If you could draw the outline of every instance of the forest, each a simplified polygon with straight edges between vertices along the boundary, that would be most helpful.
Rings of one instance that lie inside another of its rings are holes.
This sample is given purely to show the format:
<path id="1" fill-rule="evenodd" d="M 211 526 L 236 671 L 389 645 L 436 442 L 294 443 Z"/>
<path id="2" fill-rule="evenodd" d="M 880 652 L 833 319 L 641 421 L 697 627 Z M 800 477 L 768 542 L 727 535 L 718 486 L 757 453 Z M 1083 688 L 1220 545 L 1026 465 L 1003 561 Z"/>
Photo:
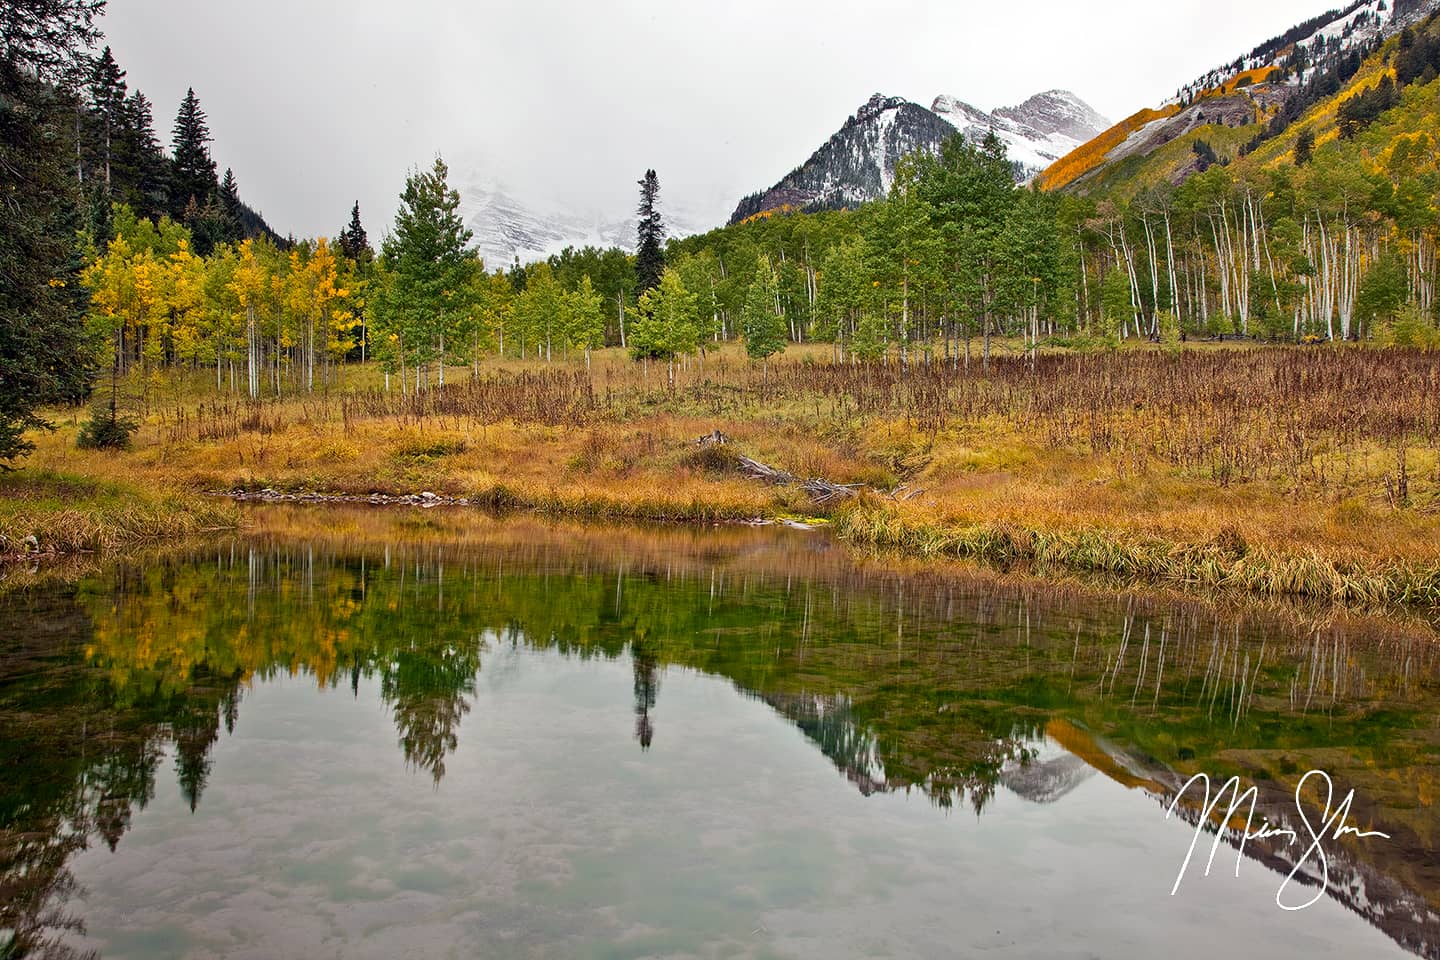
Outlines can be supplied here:
<path id="1" fill-rule="evenodd" d="M 988 362 L 993 339 L 1020 340 L 1023 349 L 1103 349 L 1127 340 L 1177 345 L 1185 340 L 1239 338 L 1298 343 L 1350 340 L 1426 347 L 1435 342 L 1439 177 L 1434 136 L 1440 117 L 1431 53 L 1440 47 L 1433 21 L 1374 54 L 1329 133 L 1299 122 L 1283 157 L 1273 149 L 1222 157 L 1198 134 L 1192 144 L 1203 169 L 1183 181 L 1087 195 L 1013 188 L 1002 144 L 954 139 L 935 156 L 919 154 L 900 163 L 887 199 L 854 210 L 808 213 L 785 211 L 666 244 L 648 279 L 625 250 L 570 249 L 537 264 L 483 265 L 474 252 L 443 162 L 411 173 L 392 229 L 373 250 L 356 209 L 336 238 L 287 243 L 242 224 L 230 175 L 177 213 L 147 205 L 132 176 L 107 174 L 110 213 L 92 220 L 84 278 L 91 295 L 88 328 L 104 351 L 97 368 L 120 374 L 212 367 L 216 389 L 254 398 L 326 389 L 342 364 L 374 359 L 396 391 L 423 390 L 497 355 L 554 362 L 613 345 L 674 369 L 731 340 L 762 361 L 792 343 L 829 343 L 835 361 L 911 364 Z M 188 97 L 176 126 L 175 157 L 213 176 L 214 163 L 188 117 L 203 116 Z M 88 128 L 101 129 L 105 96 L 94 95 Z M 657 232 L 663 230 L 657 183 L 648 201 Z M 216 230 L 208 209 L 231 231 Z"/>

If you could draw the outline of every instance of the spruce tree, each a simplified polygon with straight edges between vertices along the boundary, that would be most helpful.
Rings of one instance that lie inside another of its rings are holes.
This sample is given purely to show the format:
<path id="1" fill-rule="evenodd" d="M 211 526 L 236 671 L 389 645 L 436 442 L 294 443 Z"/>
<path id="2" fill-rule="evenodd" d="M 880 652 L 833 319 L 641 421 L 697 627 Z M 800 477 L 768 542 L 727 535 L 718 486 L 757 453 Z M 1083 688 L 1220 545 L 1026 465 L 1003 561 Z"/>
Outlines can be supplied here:
<path id="1" fill-rule="evenodd" d="M 372 255 L 367 234 L 361 222 L 359 207 L 357 200 L 352 208 L 351 218 L 348 225 L 341 233 L 339 239 L 339 246 L 346 257 L 358 263 Z"/>
<path id="2" fill-rule="evenodd" d="M 386 298 L 386 321 L 396 340 L 402 362 L 409 358 L 417 370 L 443 358 L 455 346 L 453 330 L 469 311 L 473 272 L 479 264 L 471 244 L 473 236 L 458 213 L 460 195 L 447 184 L 448 168 L 438 156 L 430 171 L 411 173 L 401 196 L 402 204 L 396 215 L 394 232 L 387 236 L 381 248 L 385 267 L 392 275 Z M 439 382 L 443 385 L 443 365 Z"/>
<path id="3" fill-rule="evenodd" d="M 202 208 L 218 187 L 215 162 L 210 154 L 208 145 L 212 140 L 206 117 L 192 88 L 189 88 L 180 106 L 173 129 L 173 189 L 171 199 L 174 213 L 182 215 L 193 198 L 197 208 Z"/>
<path id="4" fill-rule="evenodd" d="M 127 91 L 125 82 L 126 72 L 120 69 L 113 57 L 110 46 L 106 46 L 92 68 L 88 87 L 90 102 L 98 127 L 99 153 L 101 158 L 104 196 L 107 202 L 114 197 L 113 178 L 114 136 L 123 119 Z"/>
<path id="5" fill-rule="evenodd" d="M 98 37 L 93 21 L 103 5 L 89 0 L 9 0 L 0 28 L 0 196 L 5 199 L 0 231 L 0 465 L 12 461 L 32 448 L 23 435 L 27 429 L 47 426 L 37 412 L 40 405 L 83 396 L 93 358 L 82 329 L 89 298 L 81 281 L 82 253 L 76 236 L 82 220 L 73 164 L 73 105 L 59 97 L 55 83 L 74 73 L 87 47 Z"/>
<path id="6" fill-rule="evenodd" d="M 641 196 L 638 212 L 639 219 L 636 257 L 637 297 L 659 286 L 665 267 L 663 247 L 664 237 L 664 225 L 658 209 L 659 186 L 656 171 L 651 168 L 638 183 L 641 189 Z"/>
<path id="7" fill-rule="evenodd" d="M 245 227 L 243 205 L 238 194 L 238 183 L 232 169 L 227 168 L 219 186 L 217 199 L 222 229 L 221 242 L 237 242 L 245 238 L 247 232 Z"/>
<path id="8" fill-rule="evenodd" d="M 115 177 L 115 199 L 130 205 L 138 215 L 154 220 L 171 212 L 169 202 L 169 163 L 161 148 L 154 129 L 151 105 L 143 93 L 137 91 L 129 96 L 124 103 L 113 149 L 113 161 Z"/>

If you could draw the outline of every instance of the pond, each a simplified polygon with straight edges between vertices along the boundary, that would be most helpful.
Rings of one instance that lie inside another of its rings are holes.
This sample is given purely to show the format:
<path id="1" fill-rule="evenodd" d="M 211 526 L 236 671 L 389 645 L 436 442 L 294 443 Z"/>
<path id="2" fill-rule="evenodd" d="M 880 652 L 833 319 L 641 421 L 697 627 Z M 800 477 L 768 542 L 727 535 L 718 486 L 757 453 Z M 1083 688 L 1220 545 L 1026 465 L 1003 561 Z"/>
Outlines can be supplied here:
<path id="1" fill-rule="evenodd" d="M 0 957 L 937 957 L 1212 957 L 1218 947 L 1260 957 L 1440 956 L 1440 814 L 1440 648 L 1423 619 L 1308 609 L 855 557 L 820 533 L 771 528 L 655 529 L 568 526 L 445 511 L 265 507 L 245 534 L 8 586 L 0 602 Z M 1201 775 L 1256 787 L 1256 806 L 1206 813 Z"/>

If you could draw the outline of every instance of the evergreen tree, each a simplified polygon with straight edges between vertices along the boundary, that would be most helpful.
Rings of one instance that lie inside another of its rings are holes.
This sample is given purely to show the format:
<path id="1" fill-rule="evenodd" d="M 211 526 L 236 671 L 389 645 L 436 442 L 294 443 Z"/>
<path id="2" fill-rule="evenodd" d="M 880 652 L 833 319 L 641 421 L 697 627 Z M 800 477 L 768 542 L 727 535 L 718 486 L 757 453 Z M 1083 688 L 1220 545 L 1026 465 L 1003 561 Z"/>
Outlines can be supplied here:
<path id="1" fill-rule="evenodd" d="M 367 259 L 373 255 L 366 232 L 361 222 L 359 207 L 357 200 L 352 208 L 351 218 L 348 225 L 341 233 L 339 239 L 339 246 L 346 257 L 357 263 Z"/>
<path id="2" fill-rule="evenodd" d="M 99 126 L 99 147 L 102 166 L 103 194 L 106 205 L 114 198 L 113 179 L 115 133 L 123 120 L 127 92 L 125 81 L 126 72 L 120 69 L 107 45 L 93 66 L 88 85 L 90 104 Z"/>
<path id="3" fill-rule="evenodd" d="M 1294 150 L 1294 162 L 1297 167 L 1302 167 L 1309 163 L 1313 157 L 1315 138 L 1313 131 L 1305 130 L 1298 136 Z"/>
<path id="4" fill-rule="evenodd" d="M 747 355 L 753 360 L 761 360 L 763 367 L 763 379 L 768 383 L 768 358 L 784 349 L 785 339 L 785 321 L 779 310 L 779 278 L 769 260 L 761 257 L 756 272 L 748 288 L 742 311 L 741 321 Z"/>
<path id="5" fill-rule="evenodd" d="M 385 268 L 393 274 L 385 296 L 384 324 L 397 341 L 401 364 L 408 360 L 414 365 L 418 384 L 421 371 L 456 347 L 453 328 L 468 319 L 474 287 L 473 275 L 480 265 L 471 246 L 472 234 L 458 214 L 459 194 L 447 184 L 448 168 L 438 156 L 430 171 L 412 173 L 407 179 L 392 233 L 383 241 L 382 252 Z M 443 363 L 438 374 L 443 386 Z"/>
<path id="6" fill-rule="evenodd" d="M 116 199 L 129 205 L 143 217 L 155 219 L 170 212 L 169 199 L 169 163 L 164 155 L 154 130 L 151 106 L 144 94 L 138 91 L 129 96 L 124 103 L 113 149 L 113 163 Z"/>
<path id="7" fill-rule="evenodd" d="M 238 183 L 232 169 L 227 168 L 219 186 L 217 200 L 223 231 L 221 242 L 237 242 L 246 236 L 243 206 L 238 194 Z"/>
<path id="8" fill-rule="evenodd" d="M 0 234 L 0 416 L 0 463 L 14 460 L 32 448 L 22 435 L 28 429 L 46 426 L 37 411 L 41 405 L 63 399 L 77 399 L 87 387 L 92 354 L 81 323 L 89 301 L 80 274 L 82 259 L 77 234 L 81 220 L 73 163 L 73 140 L 66 137 L 67 119 L 73 125 L 73 108 L 62 100 L 53 85 L 75 70 L 85 50 L 99 35 L 93 24 L 104 4 L 95 0 L 7 0 L 6 12 L 0 16 L 0 192 L 5 210 Z"/>
<path id="9" fill-rule="evenodd" d="M 191 87 L 181 103 L 173 129 L 173 189 L 171 197 L 175 212 L 182 215 L 193 199 L 197 209 L 202 209 L 210 197 L 217 190 L 216 165 L 210 154 L 208 144 L 212 141 L 206 117 Z"/>
<path id="10" fill-rule="evenodd" d="M 656 170 L 650 169 L 639 183 L 641 196 L 638 212 L 639 219 L 636 260 L 637 296 L 654 289 L 659 285 L 665 266 L 663 247 L 664 237 L 664 225 L 658 209 L 659 186 Z"/>

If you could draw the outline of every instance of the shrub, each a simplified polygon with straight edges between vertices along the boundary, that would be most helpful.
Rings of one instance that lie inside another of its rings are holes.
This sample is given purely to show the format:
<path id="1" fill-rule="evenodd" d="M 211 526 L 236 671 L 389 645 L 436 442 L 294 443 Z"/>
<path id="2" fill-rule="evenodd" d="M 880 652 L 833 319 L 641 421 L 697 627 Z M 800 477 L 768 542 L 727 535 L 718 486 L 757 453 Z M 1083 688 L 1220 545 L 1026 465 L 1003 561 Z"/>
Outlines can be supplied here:
<path id="1" fill-rule="evenodd" d="M 120 414 L 109 406 L 101 405 L 92 409 L 90 419 L 81 427 L 77 440 L 77 446 L 82 449 L 123 450 L 130 448 L 131 438 L 140 425 L 136 419 Z"/>

